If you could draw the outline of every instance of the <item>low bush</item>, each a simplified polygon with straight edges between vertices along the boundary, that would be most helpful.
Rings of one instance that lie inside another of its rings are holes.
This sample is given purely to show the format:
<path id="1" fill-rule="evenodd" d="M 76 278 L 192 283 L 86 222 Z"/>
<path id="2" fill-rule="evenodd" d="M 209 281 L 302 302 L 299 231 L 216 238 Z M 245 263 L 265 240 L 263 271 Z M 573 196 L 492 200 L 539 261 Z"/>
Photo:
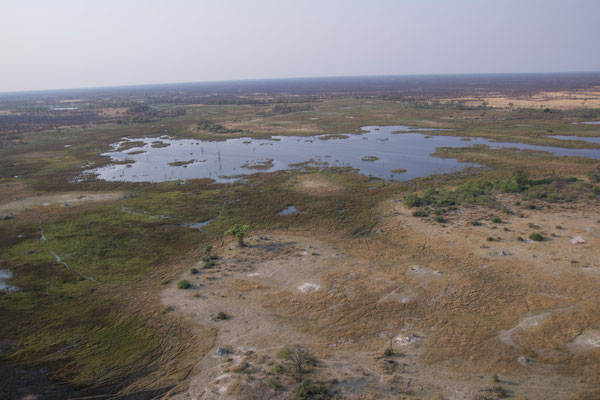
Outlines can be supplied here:
<path id="1" fill-rule="evenodd" d="M 177 288 L 182 289 L 189 289 L 191 286 L 190 282 L 187 280 L 181 280 L 177 282 Z"/>
<path id="2" fill-rule="evenodd" d="M 405 196 L 403 200 L 403 204 L 406 206 L 411 208 L 420 206 L 421 204 L 421 200 L 419 196 L 415 194 L 410 194 L 406 196 Z"/>
<path id="3" fill-rule="evenodd" d="M 544 238 L 541 234 L 537 233 L 531 233 L 529 236 L 530 239 L 534 241 L 540 241 L 540 242 L 544 240 Z"/>
<path id="4" fill-rule="evenodd" d="M 312 384 L 309 380 L 305 379 L 295 388 L 294 393 L 294 398 L 297 400 L 326 400 L 331 399 L 328 389 L 325 385 L 319 384 Z"/>

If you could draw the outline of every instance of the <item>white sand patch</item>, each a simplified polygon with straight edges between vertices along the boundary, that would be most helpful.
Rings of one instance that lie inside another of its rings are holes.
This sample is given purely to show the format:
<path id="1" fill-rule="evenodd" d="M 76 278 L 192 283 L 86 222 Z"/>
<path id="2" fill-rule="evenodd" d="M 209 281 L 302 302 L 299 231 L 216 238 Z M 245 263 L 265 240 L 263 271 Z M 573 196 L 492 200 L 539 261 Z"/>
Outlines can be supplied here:
<path id="1" fill-rule="evenodd" d="M 408 336 L 403 335 L 399 335 L 394 339 L 396 343 L 400 346 L 405 347 L 415 345 L 420 341 L 420 338 L 415 335 L 406 335 Z"/>
<path id="2" fill-rule="evenodd" d="M 580 236 L 576 236 L 572 238 L 571 241 L 572 244 L 583 244 L 587 242 Z"/>
<path id="3" fill-rule="evenodd" d="M 318 285 L 310 283 L 305 283 L 298 287 L 298 290 L 305 293 L 310 293 L 316 291 L 317 291 L 320 289 L 320 285 Z"/>
<path id="4" fill-rule="evenodd" d="M 573 352 L 583 352 L 595 349 L 600 347 L 600 330 L 584 330 L 581 335 L 577 336 L 573 341 L 566 346 L 567 349 Z"/>

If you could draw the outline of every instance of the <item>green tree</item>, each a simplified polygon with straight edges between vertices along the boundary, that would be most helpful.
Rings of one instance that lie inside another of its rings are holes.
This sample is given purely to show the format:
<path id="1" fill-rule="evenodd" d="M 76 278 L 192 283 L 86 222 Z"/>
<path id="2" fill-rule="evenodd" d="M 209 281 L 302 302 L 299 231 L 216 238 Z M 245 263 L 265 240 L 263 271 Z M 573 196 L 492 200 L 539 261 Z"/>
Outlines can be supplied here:
<path id="1" fill-rule="evenodd" d="M 226 235 L 234 236 L 237 240 L 240 246 L 244 246 L 244 240 L 245 238 L 248 234 L 250 230 L 250 226 L 248 225 L 235 224 L 235 225 L 225 232 L 225 236 Z"/>

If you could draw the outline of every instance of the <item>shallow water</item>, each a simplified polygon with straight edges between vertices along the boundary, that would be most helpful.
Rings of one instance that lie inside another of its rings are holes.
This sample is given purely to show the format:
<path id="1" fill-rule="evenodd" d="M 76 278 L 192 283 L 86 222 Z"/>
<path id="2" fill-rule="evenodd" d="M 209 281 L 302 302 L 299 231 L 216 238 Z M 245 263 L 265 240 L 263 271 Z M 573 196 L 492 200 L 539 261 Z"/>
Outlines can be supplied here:
<path id="1" fill-rule="evenodd" d="M 15 286 L 9 285 L 4 281 L 12 279 L 13 276 L 11 271 L 9 270 L 4 269 L 0 269 L 0 292 L 2 292 L 8 294 L 16 291 L 19 289 Z"/>
<path id="2" fill-rule="evenodd" d="M 297 213 L 302 213 L 293 205 L 291 205 L 287 207 L 287 208 L 280 211 L 276 214 L 283 216 L 286 215 L 289 215 Z"/>
<path id="3" fill-rule="evenodd" d="M 224 141 L 201 141 L 193 139 L 172 139 L 161 137 L 161 141 L 169 146 L 151 147 L 158 138 L 147 138 L 124 141 L 113 145 L 114 150 L 103 154 L 120 163 L 89 171 L 102 179 L 112 181 L 155 182 L 201 178 L 211 178 L 219 182 L 231 182 L 238 176 L 261 172 L 270 172 L 294 168 L 294 164 L 310 162 L 308 165 L 353 167 L 366 176 L 397 180 L 407 180 L 432 174 L 456 171 L 474 164 L 462 163 L 454 159 L 432 157 L 432 153 L 439 147 L 461 147 L 484 144 L 496 148 L 507 147 L 547 151 L 557 155 L 580 156 L 600 159 L 600 149 L 572 149 L 511 143 L 492 142 L 486 139 L 474 138 L 467 142 L 464 138 L 453 136 L 426 136 L 417 129 L 404 126 L 387 126 L 383 127 L 364 127 L 367 133 L 338 136 L 314 136 L 308 137 L 282 136 L 265 139 L 237 138 Z M 142 144 L 118 152 L 119 145 L 134 141 Z M 260 170 L 246 167 L 260 165 Z M 406 172 L 391 172 L 406 168 Z M 180 165 L 169 165 L 177 161 Z M 132 162 L 123 164 L 126 159 Z"/>
<path id="4" fill-rule="evenodd" d="M 565 140 L 578 140 L 587 142 L 600 144 L 600 137 L 592 137 L 574 136 L 556 135 L 552 135 L 551 138 Z"/>

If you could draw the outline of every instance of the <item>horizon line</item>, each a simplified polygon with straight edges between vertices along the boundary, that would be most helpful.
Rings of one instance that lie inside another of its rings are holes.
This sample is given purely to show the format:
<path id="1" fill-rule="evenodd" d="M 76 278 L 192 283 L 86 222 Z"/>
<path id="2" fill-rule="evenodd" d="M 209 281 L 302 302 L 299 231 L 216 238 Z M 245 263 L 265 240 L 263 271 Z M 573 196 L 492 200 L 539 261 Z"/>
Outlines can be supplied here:
<path id="1" fill-rule="evenodd" d="M 478 72 L 472 73 L 468 72 L 454 73 L 415 73 L 393 74 L 375 74 L 353 75 L 332 75 L 328 76 L 324 75 L 287 77 L 269 78 L 257 78 L 225 79 L 198 81 L 183 81 L 163 82 L 132 84 L 120 84 L 101 86 L 85 86 L 61 88 L 16 90 L 6 91 L 0 91 L 0 95 L 11 94 L 33 94 L 37 93 L 82 90 L 107 89 L 132 88 L 138 88 L 146 86 L 165 86 L 174 85 L 224 83 L 249 82 L 272 81 L 298 80 L 323 79 L 373 78 L 398 77 L 415 77 L 419 76 L 424 77 L 447 76 L 467 76 L 471 75 L 478 76 L 509 75 L 555 75 L 566 74 L 570 75 L 583 74 L 600 74 L 600 70 L 591 70 L 589 71 L 564 71 L 542 72 Z"/>

